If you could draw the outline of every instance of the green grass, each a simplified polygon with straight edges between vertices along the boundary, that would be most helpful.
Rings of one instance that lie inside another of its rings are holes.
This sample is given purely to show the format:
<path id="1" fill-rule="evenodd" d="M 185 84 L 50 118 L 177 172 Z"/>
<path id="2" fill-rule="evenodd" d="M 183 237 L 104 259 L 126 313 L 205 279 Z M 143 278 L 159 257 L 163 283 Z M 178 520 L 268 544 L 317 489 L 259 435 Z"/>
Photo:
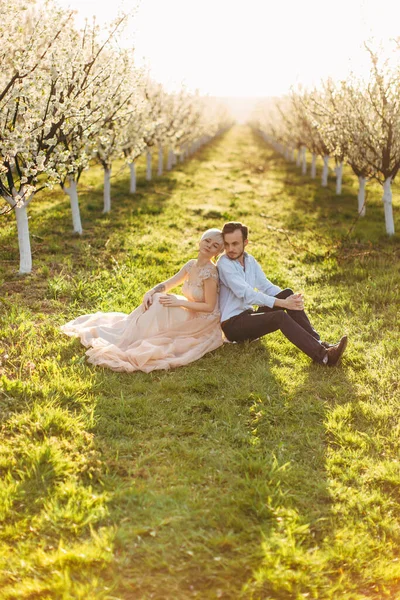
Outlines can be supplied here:
<path id="1" fill-rule="evenodd" d="M 164 177 L 145 183 L 141 163 L 137 195 L 128 195 L 128 173 L 121 171 L 113 181 L 111 215 L 102 215 L 101 170 L 95 167 L 83 177 L 81 194 L 83 237 L 72 235 L 67 199 L 57 190 L 42 192 L 30 208 L 34 269 L 30 276 L 17 276 L 18 255 L 12 214 L 1 222 L 0 400 L 2 427 L 0 442 L 0 599 L 208 600 L 393 599 L 400 595 L 400 523 L 399 264 L 400 238 L 386 238 L 379 188 L 370 186 L 366 217 L 355 223 L 358 190 L 352 174 L 346 171 L 342 197 L 335 197 L 333 177 L 325 190 L 278 157 L 245 127 L 237 127 Z M 58 332 L 59 325 L 80 314 L 98 310 L 131 312 L 149 287 L 173 274 L 183 262 L 194 256 L 200 233 L 229 219 L 241 219 L 251 226 L 251 251 L 275 283 L 305 291 L 308 313 L 324 339 L 337 340 L 345 331 L 351 340 L 340 367 L 331 370 L 312 363 L 277 332 L 253 344 L 226 345 L 195 363 L 173 371 L 129 374 L 116 373 L 87 365 L 81 343 Z M 399 203 L 395 192 L 395 221 L 400 232 Z"/>

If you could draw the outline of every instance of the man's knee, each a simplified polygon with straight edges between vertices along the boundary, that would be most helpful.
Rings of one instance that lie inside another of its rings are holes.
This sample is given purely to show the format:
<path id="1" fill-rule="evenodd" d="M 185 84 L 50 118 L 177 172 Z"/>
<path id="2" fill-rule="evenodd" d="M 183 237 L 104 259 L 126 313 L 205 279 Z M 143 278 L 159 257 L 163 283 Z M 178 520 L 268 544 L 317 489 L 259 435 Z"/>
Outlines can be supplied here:
<path id="1" fill-rule="evenodd" d="M 290 296 L 294 294 L 293 290 L 289 288 L 286 288 L 277 294 L 276 297 L 283 299 L 285 299 Z"/>

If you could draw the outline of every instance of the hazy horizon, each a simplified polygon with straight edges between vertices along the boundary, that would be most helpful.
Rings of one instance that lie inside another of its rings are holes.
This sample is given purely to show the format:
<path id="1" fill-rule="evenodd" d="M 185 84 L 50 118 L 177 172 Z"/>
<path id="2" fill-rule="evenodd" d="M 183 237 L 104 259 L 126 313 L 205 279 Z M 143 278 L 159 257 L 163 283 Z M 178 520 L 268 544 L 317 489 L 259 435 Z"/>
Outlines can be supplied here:
<path id="1" fill-rule="evenodd" d="M 387 48 L 389 38 L 399 36 L 400 3 L 394 5 L 391 0 L 355 0 L 351 3 L 346 0 L 337 0 L 335 4 L 324 7 L 319 0 L 305 0 L 301 3 L 294 0 L 279 4 L 272 0 L 200 0 L 143 0 L 138 2 L 136 12 L 124 35 L 123 45 L 134 47 L 137 65 L 149 65 L 153 77 L 171 91 L 180 87 L 183 82 L 190 91 L 198 90 L 203 95 L 232 98 L 248 98 L 277 96 L 287 93 L 291 87 L 300 84 L 307 86 L 317 85 L 323 79 L 330 77 L 337 79 L 344 78 L 353 70 L 363 76 L 367 74 L 369 61 L 362 46 L 364 41 L 374 36 Z M 120 0 L 111 5 L 103 0 L 57 0 L 60 5 L 78 10 L 77 21 L 81 26 L 87 17 L 95 16 L 101 26 L 115 18 L 120 9 L 131 9 L 132 5 L 125 0 Z"/>

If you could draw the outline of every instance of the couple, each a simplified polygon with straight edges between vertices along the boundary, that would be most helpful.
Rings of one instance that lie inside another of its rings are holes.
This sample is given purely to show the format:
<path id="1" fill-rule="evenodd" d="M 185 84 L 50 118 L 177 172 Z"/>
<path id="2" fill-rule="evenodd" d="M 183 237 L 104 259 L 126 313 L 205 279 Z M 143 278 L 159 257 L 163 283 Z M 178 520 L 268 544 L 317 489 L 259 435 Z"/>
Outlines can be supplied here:
<path id="1" fill-rule="evenodd" d="M 190 260 L 173 277 L 157 285 L 146 293 L 140 306 L 128 315 L 121 313 L 98 313 L 82 316 L 64 325 L 61 330 L 69 336 L 79 337 L 83 345 L 90 348 L 86 353 L 90 363 L 119 371 L 131 372 L 140 370 L 145 372 L 182 366 L 194 361 L 223 344 L 223 333 L 228 341 L 254 340 L 266 334 L 280 329 L 291 342 L 315 361 L 323 365 L 334 366 L 339 360 L 347 344 L 346 335 L 335 346 L 321 340 L 304 311 L 302 294 L 295 294 L 289 289 L 282 290 L 267 279 L 257 261 L 245 251 L 248 240 L 248 228 L 240 222 L 225 223 L 223 230 L 209 229 L 201 236 L 197 259 Z M 183 283 L 183 295 L 167 294 L 168 291 Z M 211 260 L 222 253 L 225 247 L 225 253 L 218 259 L 217 267 Z"/>

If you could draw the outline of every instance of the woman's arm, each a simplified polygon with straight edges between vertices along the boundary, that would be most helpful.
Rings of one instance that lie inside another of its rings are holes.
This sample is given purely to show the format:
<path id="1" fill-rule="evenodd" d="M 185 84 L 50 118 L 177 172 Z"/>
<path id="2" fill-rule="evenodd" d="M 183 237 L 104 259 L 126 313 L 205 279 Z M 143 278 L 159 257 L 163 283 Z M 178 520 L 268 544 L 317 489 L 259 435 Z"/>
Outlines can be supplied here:
<path id="1" fill-rule="evenodd" d="M 149 308 L 152 303 L 153 299 L 152 298 L 155 293 L 161 293 L 166 292 L 182 283 L 185 279 L 187 275 L 186 263 L 174 276 L 165 281 L 160 283 L 155 286 L 144 295 L 142 303 L 145 310 Z"/>
<path id="2" fill-rule="evenodd" d="M 169 295 L 161 296 L 159 301 L 163 306 L 174 307 L 181 307 L 195 311 L 211 313 L 215 308 L 217 300 L 217 281 L 211 277 L 203 281 L 204 289 L 204 302 L 192 302 L 184 299 L 180 299 Z"/>

